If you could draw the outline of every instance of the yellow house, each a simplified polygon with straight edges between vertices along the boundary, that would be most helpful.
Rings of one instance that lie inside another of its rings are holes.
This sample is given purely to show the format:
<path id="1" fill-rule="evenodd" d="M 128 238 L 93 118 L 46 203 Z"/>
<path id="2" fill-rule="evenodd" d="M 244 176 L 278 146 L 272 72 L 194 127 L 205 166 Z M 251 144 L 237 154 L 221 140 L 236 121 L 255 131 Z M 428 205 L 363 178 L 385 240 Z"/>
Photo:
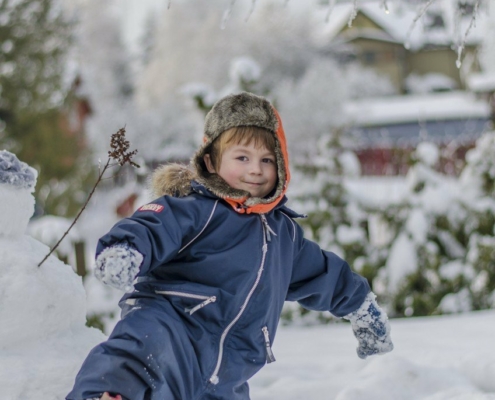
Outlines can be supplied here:
<path id="1" fill-rule="evenodd" d="M 414 7 L 403 2 L 389 2 L 386 10 L 383 0 L 356 2 L 356 8 L 350 2 L 336 5 L 329 15 L 328 20 L 317 35 L 317 41 L 323 51 L 337 57 L 341 62 L 358 61 L 362 64 L 389 78 L 399 93 L 405 93 L 422 78 L 427 79 L 432 91 L 466 89 L 466 78 L 470 73 L 479 71 L 477 52 L 482 36 L 480 20 L 483 16 L 483 9 L 476 17 L 476 23 L 469 27 L 472 21 L 474 9 L 468 0 L 437 0 L 416 20 L 419 14 L 418 6 Z M 456 65 L 458 60 L 458 49 L 460 44 L 464 44 L 460 60 L 460 68 Z M 462 4 L 461 13 L 456 12 L 457 3 Z M 469 34 L 465 35 L 469 28 Z"/>

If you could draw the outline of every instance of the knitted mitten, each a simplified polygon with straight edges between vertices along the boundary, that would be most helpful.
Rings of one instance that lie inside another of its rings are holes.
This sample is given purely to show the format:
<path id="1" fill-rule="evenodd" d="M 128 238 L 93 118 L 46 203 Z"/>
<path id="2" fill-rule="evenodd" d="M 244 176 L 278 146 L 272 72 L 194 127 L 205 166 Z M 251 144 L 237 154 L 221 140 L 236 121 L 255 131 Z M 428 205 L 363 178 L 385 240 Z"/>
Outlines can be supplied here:
<path id="1" fill-rule="evenodd" d="M 363 303 L 358 309 L 343 317 L 350 321 L 355 336 L 359 343 L 357 350 L 358 356 L 363 359 L 374 354 L 383 354 L 393 350 L 393 344 L 390 337 L 390 325 L 386 313 L 380 308 L 376 302 L 374 293 L 370 292 L 366 297 Z"/>
<path id="2" fill-rule="evenodd" d="M 133 281 L 139 271 L 139 268 L 143 260 L 143 255 L 134 248 L 130 246 L 127 242 L 123 242 L 104 249 L 96 258 L 95 267 L 95 276 L 102 282 L 120 290 L 129 291 L 133 289 Z"/>

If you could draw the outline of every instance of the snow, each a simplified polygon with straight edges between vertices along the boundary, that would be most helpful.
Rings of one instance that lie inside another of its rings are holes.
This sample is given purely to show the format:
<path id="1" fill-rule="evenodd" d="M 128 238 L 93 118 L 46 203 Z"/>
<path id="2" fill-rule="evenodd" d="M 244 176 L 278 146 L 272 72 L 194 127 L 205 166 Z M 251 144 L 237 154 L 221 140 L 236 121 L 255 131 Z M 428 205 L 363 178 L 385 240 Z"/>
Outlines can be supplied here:
<path id="1" fill-rule="evenodd" d="M 417 159 L 425 164 L 430 167 L 434 167 L 439 160 L 440 155 L 438 147 L 432 143 L 428 142 L 421 142 L 417 147 L 415 151 Z"/>
<path id="2" fill-rule="evenodd" d="M 230 67 L 229 74 L 230 80 L 234 82 L 238 82 L 245 81 L 245 82 L 258 81 L 261 76 L 261 68 L 252 58 L 244 56 L 233 59 Z"/>
<path id="3" fill-rule="evenodd" d="M 344 244 L 351 244 L 356 242 L 360 242 L 365 239 L 363 230 L 357 227 L 351 227 L 344 225 L 339 225 L 336 233 L 338 242 Z"/>
<path id="4" fill-rule="evenodd" d="M 465 264 L 458 260 L 454 260 L 445 264 L 441 266 L 439 272 L 441 277 L 448 279 L 453 279 L 460 275 L 464 275 L 468 279 L 472 279 L 475 274 L 471 267 Z"/>
<path id="5" fill-rule="evenodd" d="M 35 201 L 29 190 L 15 187 L 10 185 L 0 184 L 0 197 L 2 200 L 0 210 L 0 238 L 4 236 L 11 237 L 16 237 L 22 235 L 31 215 L 33 214 Z"/>
<path id="6" fill-rule="evenodd" d="M 414 94 L 399 96 L 390 96 L 379 98 L 350 101 L 344 106 L 344 110 L 353 123 L 360 126 L 367 126 L 398 123 L 437 120 L 467 119 L 480 118 L 488 119 L 490 115 L 490 106 L 484 101 L 476 98 L 472 93 L 455 91 L 451 92 L 423 94 Z"/>
<path id="7" fill-rule="evenodd" d="M 495 400 L 495 384 L 493 377 L 495 370 L 495 348 L 493 344 L 493 334 L 495 327 L 495 310 L 450 316 L 391 320 L 391 333 L 395 348 L 392 353 L 382 356 L 371 357 L 363 361 L 358 359 L 353 350 L 357 343 L 351 332 L 350 326 L 342 324 L 308 327 L 280 327 L 273 349 L 278 361 L 267 366 L 251 380 L 251 393 L 253 400 L 283 399 L 288 400 L 310 399 L 315 400 L 469 400 Z"/>
<path id="8" fill-rule="evenodd" d="M 464 17 L 457 19 L 455 7 L 457 2 L 447 0 L 435 0 L 424 15 L 416 21 L 415 20 L 424 6 L 411 1 L 411 6 L 405 2 L 387 2 L 388 13 L 385 11 L 384 0 L 372 0 L 365 2 L 343 2 L 336 5 L 328 16 L 328 6 L 321 7 L 316 13 L 315 21 L 320 22 L 320 31 L 315 36 L 316 43 L 327 43 L 352 22 L 356 5 L 359 11 L 370 18 L 384 30 L 389 40 L 407 44 L 410 49 L 415 50 L 423 48 L 427 44 L 447 45 L 453 43 L 460 44 L 471 23 L 471 16 Z M 483 30 L 487 19 L 485 13 L 481 12 L 476 17 L 476 22 L 465 39 L 468 44 L 478 43 L 482 40 Z M 439 13 L 443 18 L 445 26 L 434 29 L 428 29 L 428 19 L 431 18 L 432 13 Z M 351 29 L 345 32 L 353 36 L 356 32 Z"/>
<path id="9" fill-rule="evenodd" d="M 53 247 L 70 227 L 72 221 L 66 218 L 49 215 L 43 216 L 30 221 L 28 227 L 28 234 L 34 238 L 47 245 Z M 80 240 L 80 236 L 78 232 L 77 226 L 74 226 L 57 248 L 58 253 L 67 257 L 71 256 L 73 252 L 73 247 L 74 243 Z"/>
<path id="10" fill-rule="evenodd" d="M 485 73 L 471 74 L 467 79 L 467 85 L 472 91 L 477 92 L 490 92 L 495 90 L 495 72 L 483 72 Z"/>
<path id="11" fill-rule="evenodd" d="M 387 260 L 385 268 L 387 272 L 388 286 L 389 292 L 393 293 L 403 278 L 417 270 L 417 254 L 414 242 L 410 239 L 406 233 L 402 232 L 392 245 L 389 256 Z"/>
<path id="12" fill-rule="evenodd" d="M 451 293 L 443 297 L 438 307 L 439 310 L 445 313 L 455 313 L 471 311 L 472 307 L 469 291 L 466 287 L 457 293 Z"/>
<path id="13" fill-rule="evenodd" d="M 353 198 L 357 199 L 364 204 L 374 207 L 381 205 L 385 205 L 389 204 L 398 203 L 403 200 L 405 195 L 407 194 L 406 190 L 407 186 L 403 177 L 391 176 L 368 176 L 363 178 L 356 178 L 346 179 L 343 183 L 346 190 L 350 193 Z"/>
<path id="14" fill-rule="evenodd" d="M 446 91 L 453 90 L 457 89 L 457 83 L 451 78 L 443 74 L 437 73 L 430 73 L 422 75 L 419 75 L 415 73 L 411 73 L 405 80 L 405 85 L 408 92 L 413 93 L 425 93 L 437 91 Z"/>

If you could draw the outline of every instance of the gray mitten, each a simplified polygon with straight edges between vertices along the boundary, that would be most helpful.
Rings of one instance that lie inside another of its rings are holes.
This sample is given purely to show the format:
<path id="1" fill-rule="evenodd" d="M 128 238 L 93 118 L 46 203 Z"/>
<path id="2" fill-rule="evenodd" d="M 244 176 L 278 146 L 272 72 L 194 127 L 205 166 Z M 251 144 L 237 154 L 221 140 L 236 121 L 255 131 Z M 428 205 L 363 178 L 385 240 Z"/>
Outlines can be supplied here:
<path id="1" fill-rule="evenodd" d="M 129 291 L 133 289 L 133 281 L 139 271 L 140 266 L 143 260 L 143 255 L 127 243 L 123 242 L 104 249 L 98 256 L 95 263 L 95 276 L 102 282 L 120 290 Z"/>
<path id="2" fill-rule="evenodd" d="M 358 309 L 343 317 L 350 321 L 352 326 L 353 332 L 359 343 L 357 353 L 360 358 L 364 359 L 368 356 L 387 353 L 393 350 L 393 344 L 390 337 L 390 325 L 386 313 L 380 308 L 376 302 L 376 297 L 374 293 L 370 292 L 366 297 L 363 303 Z"/>

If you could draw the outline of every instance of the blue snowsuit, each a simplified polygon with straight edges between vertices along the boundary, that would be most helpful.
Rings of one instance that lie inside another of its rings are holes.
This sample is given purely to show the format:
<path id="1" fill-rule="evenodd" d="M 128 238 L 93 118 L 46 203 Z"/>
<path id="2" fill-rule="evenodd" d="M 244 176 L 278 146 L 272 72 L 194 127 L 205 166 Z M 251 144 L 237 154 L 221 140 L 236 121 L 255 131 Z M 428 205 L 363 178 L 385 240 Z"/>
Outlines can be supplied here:
<path id="1" fill-rule="evenodd" d="M 313 242 L 304 239 L 302 229 L 292 218 L 300 216 L 282 204 L 266 215 L 238 213 L 199 184 L 193 183 L 194 194 L 181 198 L 165 196 L 152 202 L 158 207 L 151 207 L 117 223 L 108 234 L 100 239 L 97 251 L 121 241 L 127 241 L 144 256 L 135 290 L 121 298 L 122 317 L 107 341 L 92 350 L 77 377 L 75 387 L 66 399 L 79 400 L 95 397 L 105 391 L 116 392 L 128 399 L 175 400 L 215 399 L 242 400 L 249 399 L 248 380 L 267 362 L 274 361 L 271 348 L 284 301 L 296 301 L 309 310 L 329 311 L 336 316 L 344 316 L 360 306 L 369 290 L 366 280 L 351 271 L 347 263 L 331 252 L 323 251 Z"/>

